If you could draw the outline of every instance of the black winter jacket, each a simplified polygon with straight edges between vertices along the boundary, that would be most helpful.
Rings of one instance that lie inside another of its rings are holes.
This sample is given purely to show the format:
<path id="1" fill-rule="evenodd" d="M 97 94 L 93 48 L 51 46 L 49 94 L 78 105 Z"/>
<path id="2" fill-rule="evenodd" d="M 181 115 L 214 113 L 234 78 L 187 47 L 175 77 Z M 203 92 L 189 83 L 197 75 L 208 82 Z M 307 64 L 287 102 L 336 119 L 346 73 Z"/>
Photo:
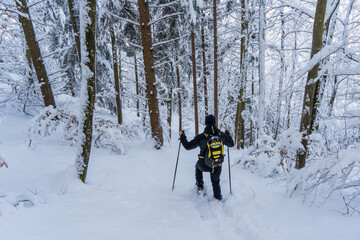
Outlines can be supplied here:
<path id="1" fill-rule="evenodd" d="M 180 139 L 183 146 L 186 150 L 191 150 L 197 148 L 195 147 L 200 147 L 200 152 L 199 156 L 205 156 L 205 152 L 207 147 L 207 139 L 208 135 L 219 136 L 225 145 L 229 147 L 233 147 L 234 145 L 233 139 L 230 135 L 220 131 L 216 126 L 206 126 L 203 133 L 200 134 L 196 136 L 193 140 L 189 141 L 188 142 L 185 134 L 181 135 Z M 199 158 L 198 162 L 197 163 L 197 167 L 202 171 L 210 171 L 211 169 L 207 166 L 205 164 L 204 158 Z"/>

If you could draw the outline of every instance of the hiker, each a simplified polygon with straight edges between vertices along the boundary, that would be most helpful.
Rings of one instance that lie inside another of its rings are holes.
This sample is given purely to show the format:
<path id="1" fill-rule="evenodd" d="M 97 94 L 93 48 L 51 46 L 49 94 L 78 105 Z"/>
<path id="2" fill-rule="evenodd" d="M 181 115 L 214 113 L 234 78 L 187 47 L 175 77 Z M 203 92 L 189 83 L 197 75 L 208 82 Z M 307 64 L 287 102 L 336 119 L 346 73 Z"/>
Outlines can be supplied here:
<path id="1" fill-rule="evenodd" d="M 205 158 L 209 151 L 208 143 L 209 139 L 213 136 L 218 136 L 227 147 L 233 147 L 234 143 L 229 131 L 221 132 L 216 126 L 216 118 L 212 115 L 208 115 L 205 119 L 205 126 L 204 132 L 198 135 L 192 140 L 188 141 L 183 130 L 179 132 L 180 139 L 183 146 L 186 150 L 190 150 L 194 149 L 199 146 L 200 148 L 200 152 L 198 160 L 195 166 L 195 173 L 196 183 L 198 194 L 200 194 L 204 191 L 203 172 L 210 172 L 210 174 L 213 190 L 214 198 L 220 200 L 222 199 L 220 183 L 220 176 L 222 168 L 221 166 L 211 167 L 205 164 Z"/>

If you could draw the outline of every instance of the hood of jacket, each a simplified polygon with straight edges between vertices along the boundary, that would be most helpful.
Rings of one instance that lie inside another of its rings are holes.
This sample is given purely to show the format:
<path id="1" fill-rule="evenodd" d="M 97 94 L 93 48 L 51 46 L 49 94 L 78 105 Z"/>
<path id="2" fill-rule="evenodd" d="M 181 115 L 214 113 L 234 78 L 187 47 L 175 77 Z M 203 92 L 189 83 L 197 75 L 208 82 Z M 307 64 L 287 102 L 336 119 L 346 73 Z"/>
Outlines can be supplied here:
<path id="1" fill-rule="evenodd" d="M 205 127 L 204 132 L 205 134 L 218 135 L 218 133 L 221 131 L 214 125 L 209 125 Z"/>

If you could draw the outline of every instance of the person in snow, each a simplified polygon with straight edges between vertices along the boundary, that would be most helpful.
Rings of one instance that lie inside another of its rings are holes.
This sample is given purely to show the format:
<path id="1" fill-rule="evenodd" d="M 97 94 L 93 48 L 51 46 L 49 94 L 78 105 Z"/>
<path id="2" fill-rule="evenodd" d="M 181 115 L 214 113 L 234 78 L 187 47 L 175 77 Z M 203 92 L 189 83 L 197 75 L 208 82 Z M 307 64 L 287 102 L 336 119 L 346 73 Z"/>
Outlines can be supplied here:
<path id="1" fill-rule="evenodd" d="M 220 200 L 222 199 L 220 183 L 220 175 L 223 168 L 220 166 L 213 169 L 206 165 L 204 157 L 206 153 L 208 136 L 219 136 L 225 145 L 229 147 L 234 147 L 234 142 L 228 130 L 225 131 L 225 133 L 219 130 L 216 126 L 216 118 L 212 115 L 208 115 L 205 119 L 205 126 L 204 132 L 196 136 L 192 141 L 188 141 L 183 130 L 179 132 L 180 139 L 183 146 L 186 150 L 190 150 L 200 147 L 200 152 L 198 160 L 195 166 L 195 172 L 196 184 L 198 193 L 204 192 L 203 172 L 210 172 L 210 174 L 213 190 L 214 198 Z"/>

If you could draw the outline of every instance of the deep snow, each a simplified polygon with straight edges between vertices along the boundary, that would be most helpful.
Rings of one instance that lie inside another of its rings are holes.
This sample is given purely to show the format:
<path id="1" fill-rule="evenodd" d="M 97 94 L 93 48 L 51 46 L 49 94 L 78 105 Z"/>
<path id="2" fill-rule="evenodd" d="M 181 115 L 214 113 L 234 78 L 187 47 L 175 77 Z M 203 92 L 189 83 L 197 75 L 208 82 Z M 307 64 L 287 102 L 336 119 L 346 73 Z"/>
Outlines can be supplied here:
<path id="1" fill-rule="evenodd" d="M 224 165 L 221 180 L 224 201 L 220 202 L 213 199 L 209 174 L 204 175 L 208 196 L 201 198 L 196 197 L 194 185 L 194 167 L 198 150 L 187 151 L 181 148 L 180 157 L 174 193 L 171 189 L 178 146 L 177 137 L 160 151 L 154 150 L 150 140 L 137 144 L 130 149 L 127 155 L 118 155 L 102 149 L 93 149 L 88 172 L 87 184 L 82 184 L 77 178 L 74 169 L 76 147 L 60 145 L 55 137 L 35 149 L 29 149 L 25 141 L 30 118 L 17 114 L 6 113 L 0 115 L 0 152 L 10 167 L 0 169 L 0 240 L 96 239 L 140 239 L 195 239 L 292 240 L 358 240 L 360 235 L 360 219 L 356 217 L 343 216 L 331 209 L 310 208 L 302 204 L 300 200 L 287 198 L 281 186 L 272 184 L 272 180 L 263 178 L 243 169 L 238 165 L 232 166 L 232 178 L 233 196 L 229 196 L 228 165 Z M 233 149 L 230 154 L 234 163 L 239 153 Z"/>

